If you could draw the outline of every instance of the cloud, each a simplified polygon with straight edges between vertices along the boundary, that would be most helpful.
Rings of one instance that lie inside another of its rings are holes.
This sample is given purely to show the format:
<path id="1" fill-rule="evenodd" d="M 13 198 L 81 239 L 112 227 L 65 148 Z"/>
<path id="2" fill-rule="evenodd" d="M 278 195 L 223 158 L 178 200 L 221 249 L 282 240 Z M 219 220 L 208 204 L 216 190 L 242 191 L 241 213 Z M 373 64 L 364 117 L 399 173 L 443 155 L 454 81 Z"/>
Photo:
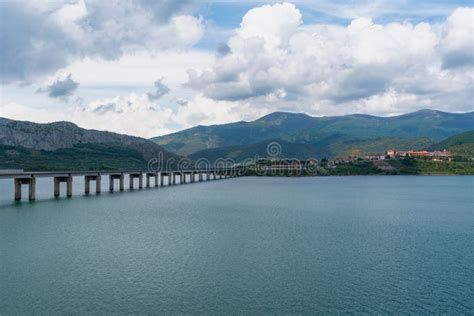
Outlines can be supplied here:
<path id="1" fill-rule="evenodd" d="M 164 84 L 161 82 L 165 79 L 162 77 L 154 82 L 155 90 L 155 92 L 153 93 L 147 93 L 148 98 L 150 101 L 154 101 L 159 99 L 166 94 L 170 92 L 170 89 Z"/>
<path id="2" fill-rule="evenodd" d="M 226 43 L 223 43 L 219 44 L 216 50 L 217 55 L 221 57 L 222 56 L 224 56 L 230 53 L 230 48 Z"/>
<path id="3" fill-rule="evenodd" d="M 189 101 L 183 98 L 177 98 L 176 101 L 177 104 L 181 106 L 184 106 L 188 104 L 189 102 Z"/>
<path id="4" fill-rule="evenodd" d="M 39 89 L 38 92 L 44 92 L 48 93 L 48 96 L 52 98 L 59 98 L 66 99 L 73 94 L 79 85 L 79 83 L 75 81 L 71 78 L 72 74 L 69 74 L 66 78 L 62 80 L 58 80 L 44 89 Z"/>
<path id="5" fill-rule="evenodd" d="M 75 44 L 67 35 L 55 22 L 45 17 L 47 8 L 40 9 L 33 6 L 29 6 L 25 5 L 20 2 L 8 1 L 0 1 L 0 41 L 2 45 L 0 52 L 1 67 L 0 70 L 0 82 L 5 83 L 15 81 L 24 81 L 28 80 L 32 77 L 43 75 L 54 71 L 66 65 L 69 57 L 74 54 Z"/>
<path id="6" fill-rule="evenodd" d="M 2 46 L 0 57 L 2 64 L 0 71 L 0 79 L 1 83 L 30 82 L 39 77 L 51 74 L 76 60 L 88 57 L 109 60 L 119 59 L 124 53 L 142 51 L 157 52 L 171 48 L 175 49 L 191 47 L 199 41 L 203 34 L 203 30 L 201 20 L 185 13 L 190 6 L 189 1 L 160 0 L 156 1 L 140 0 L 123 0 L 103 1 L 97 0 L 57 1 L 40 1 L 32 2 L 27 5 L 20 1 L 0 1 L 0 39 Z"/>
<path id="7" fill-rule="evenodd" d="M 474 33 L 473 27 L 474 8 L 458 8 L 442 22 L 412 24 L 407 22 L 377 23 L 370 18 L 355 18 L 347 26 L 331 24 L 303 24 L 301 12 L 293 5 L 288 2 L 251 9 L 243 18 L 240 26 L 226 44 L 229 48 L 226 54 L 218 55 L 212 67 L 201 71 L 189 70 L 187 86 L 202 94 L 206 98 L 218 101 L 244 101 L 252 106 L 268 109 L 302 111 L 312 114 L 347 113 L 358 111 L 369 113 L 396 113 L 396 104 L 400 103 L 400 108 L 418 109 L 427 105 L 435 108 L 449 110 L 472 109 L 471 97 L 474 89 L 472 78 L 473 71 Z M 379 102 L 380 110 L 373 110 L 374 100 Z"/>
<path id="8" fill-rule="evenodd" d="M 92 111 L 95 113 L 101 114 L 114 113 L 120 113 L 124 112 L 121 110 L 117 110 L 117 107 L 115 103 L 103 103 L 105 104 L 100 104 L 95 107 Z"/>
<path id="9" fill-rule="evenodd" d="M 0 105 L 0 111 L 4 117 L 20 120 L 26 120 L 43 123 L 58 121 L 70 121 L 84 128 L 110 131 L 119 133 L 140 136 L 146 138 L 173 132 L 169 125 L 173 118 L 173 111 L 169 109 L 150 102 L 145 94 L 139 95 L 133 93 L 126 95 L 121 95 L 109 98 L 96 99 L 84 105 L 75 105 L 71 104 L 55 108 L 44 108 L 32 107 L 17 103 L 8 103 Z"/>
<path id="10" fill-rule="evenodd" d="M 445 25 L 444 26 L 444 36 L 441 43 L 443 58 L 442 69 L 447 69 L 474 65 L 474 9 L 470 8 L 458 8 L 449 16 Z"/>

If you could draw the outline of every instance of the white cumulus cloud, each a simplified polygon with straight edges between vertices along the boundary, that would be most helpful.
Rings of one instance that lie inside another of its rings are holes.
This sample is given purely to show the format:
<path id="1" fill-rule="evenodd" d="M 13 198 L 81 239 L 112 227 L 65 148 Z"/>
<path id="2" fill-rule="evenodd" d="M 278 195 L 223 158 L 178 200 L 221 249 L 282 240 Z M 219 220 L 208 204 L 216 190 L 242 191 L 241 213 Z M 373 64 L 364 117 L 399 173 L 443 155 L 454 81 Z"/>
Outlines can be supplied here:
<path id="1" fill-rule="evenodd" d="M 200 72 L 192 70 L 188 71 L 189 78 L 186 85 L 201 93 L 207 98 L 224 101 L 245 101 L 252 106 L 270 110 L 285 109 L 316 114 L 361 112 L 385 114 L 415 110 L 428 106 L 439 109 L 458 111 L 474 110 L 472 99 L 474 95 L 473 75 L 474 33 L 473 28 L 474 8 L 458 8 L 441 23 L 419 23 L 397 22 L 382 24 L 376 23 L 370 18 L 356 18 L 347 26 L 331 24 L 302 24 L 301 12 L 293 5 L 286 2 L 252 9 L 243 17 L 241 25 L 227 43 L 228 49 L 226 54 L 219 54 L 211 67 Z M 378 101 L 378 108 L 374 109 L 374 100 Z"/>

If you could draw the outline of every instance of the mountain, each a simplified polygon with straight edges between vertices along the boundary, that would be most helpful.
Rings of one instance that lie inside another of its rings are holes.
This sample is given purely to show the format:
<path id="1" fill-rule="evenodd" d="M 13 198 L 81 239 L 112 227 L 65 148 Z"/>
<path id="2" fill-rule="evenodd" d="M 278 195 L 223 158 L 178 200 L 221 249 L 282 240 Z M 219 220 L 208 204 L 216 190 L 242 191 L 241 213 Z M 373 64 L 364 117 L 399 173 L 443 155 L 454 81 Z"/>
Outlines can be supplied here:
<path id="1" fill-rule="evenodd" d="M 359 156 L 370 153 L 385 153 L 388 148 L 396 148 L 399 150 L 405 150 L 425 148 L 433 144 L 429 138 L 423 137 L 418 138 L 380 138 L 365 140 L 358 140 L 337 142 L 326 146 L 319 146 L 310 144 L 298 143 L 294 143 L 278 140 L 270 140 L 254 144 L 226 147 L 222 147 L 202 150 L 189 155 L 188 158 L 195 160 L 202 158 L 208 160 L 212 163 L 218 159 L 231 159 L 237 163 L 249 158 L 253 159 L 256 157 L 263 158 L 271 156 L 267 150 L 269 144 L 276 142 L 281 149 L 281 153 L 274 157 L 285 158 L 291 158 L 305 160 L 311 158 L 320 159 L 326 157 L 336 157 Z"/>
<path id="2" fill-rule="evenodd" d="M 58 122 L 43 124 L 0 118 L 0 167 L 5 169 L 16 168 L 32 170 L 36 169 L 47 170 L 72 169 L 76 170 L 95 169 L 130 169 L 147 168 L 148 161 L 153 158 L 163 157 L 164 163 L 170 159 L 180 159 L 178 155 L 170 153 L 155 143 L 142 138 L 101 131 L 83 129 L 70 122 Z"/>
<path id="3" fill-rule="evenodd" d="M 318 158 L 320 154 L 315 146 L 301 143 L 294 143 L 278 140 L 271 140 L 254 144 L 237 146 L 215 148 L 202 150 L 194 153 L 188 156 L 191 160 L 196 160 L 201 158 L 209 160 L 212 163 L 219 159 L 230 159 L 237 163 L 244 161 L 246 159 L 251 159 L 268 157 L 270 152 L 272 153 L 272 157 L 302 159 L 303 160 L 311 158 Z M 272 152 L 269 146 L 277 146 L 275 147 L 276 152 Z"/>
<path id="4" fill-rule="evenodd" d="M 390 117 L 381 117 L 359 114 L 330 117 L 312 117 L 307 114 L 278 112 L 273 113 L 251 122 L 239 122 L 221 125 L 205 126 L 199 126 L 164 136 L 157 137 L 150 139 L 170 151 L 187 156 L 206 149 L 237 146 L 246 146 L 276 139 L 287 142 L 311 145 L 323 153 L 330 145 L 352 141 L 382 138 L 404 138 L 409 139 L 426 137 L 434 141 L 439 141 L 448 137 L 471 129 L 474 124 L 474 112 L 464 113 L 449 113 L 431 110 L 421 110 L 413 113 Z"/>
<path id="5" fill-rule="evenodd" d="M 470 130 L 472 131 L 465 132 L 448 138 L 440 142 L 433 145 L 428 148 L 430 150 L 443 150 L 445 149 L 451 151 L 454 155 L 459 156 L 463 156 L 471 158 L 474 157 L 474 130 Z"/>

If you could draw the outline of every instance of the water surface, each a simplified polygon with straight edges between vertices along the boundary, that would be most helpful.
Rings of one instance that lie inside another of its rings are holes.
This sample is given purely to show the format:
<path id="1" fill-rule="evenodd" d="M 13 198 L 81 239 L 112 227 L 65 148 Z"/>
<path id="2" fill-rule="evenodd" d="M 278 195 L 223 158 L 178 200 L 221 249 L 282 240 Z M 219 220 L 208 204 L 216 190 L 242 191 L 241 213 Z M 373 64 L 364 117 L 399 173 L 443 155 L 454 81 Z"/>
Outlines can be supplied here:
<path id="1" fill-rule="evenodd" d="M 474 308 L 474 202 L 473 177 L 373 177 L 266 178 L 248 177 L 165 188 L 137 190 L 130 192 L 52 199 L 52 180 L 40 179 L 37 202 L 12 203 L 13 181 L 0 181 L 0 314 L 33 313 L 49 314 L 58 313 L 310 313 L 316 312 L 473 314 Z M 75 194 L 80 195 L 84 186 L 75 178 Z"/>

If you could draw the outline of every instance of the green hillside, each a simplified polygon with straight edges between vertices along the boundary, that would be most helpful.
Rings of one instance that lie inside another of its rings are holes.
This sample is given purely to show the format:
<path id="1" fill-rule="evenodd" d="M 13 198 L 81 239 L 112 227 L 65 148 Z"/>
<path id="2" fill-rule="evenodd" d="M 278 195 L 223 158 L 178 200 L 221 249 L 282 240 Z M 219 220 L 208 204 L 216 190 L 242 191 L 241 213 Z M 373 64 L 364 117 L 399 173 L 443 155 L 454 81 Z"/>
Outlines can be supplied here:
<path id="1" fill-rule="evenodd" d="M 257 156 L 261 158 L 268 157 L 267 146 L 273 142 L 277 142 L 281 148 L 281 153 L 276 157 L 281 158 L 292 158 L 304 160 L 311 158 L 315 158 L 320 159 L 325 158 L 355 156 L 362 156 L 369 153 L 385 153 L 388 148 L 396 148 L 399 150 L 420 149 L 429 146 L 434 143 L 428 138 L 377 138 L 369 140 L 341 141 L 335 139 L 333 143 L 326 139 L 319 143 L 313 144 L 297 143 L 293 143 L 280 140 L 270 140 L 248 145 L 224 147 L 201 150 L 188 156 L 192 160 L 203 158 L 213 162 L 218 159 L 231 159 L 236 162 L 240 162 L 246 159 L 253 159 Z"/>
<path id="2" fill-rule="evenodd" d="M 317 147 L 311 145 L 298 143 L 292 143 L 279 140 L 271 140 L 250 145 L 225 147 L 210 149 L 199 151 L 188 156 L 191 160 L 196 160 L 202 158 L 209 160 L 212 163 L 219 159 L 230 159 L 237 163 L 249 159 L 264 158 L 270 156 L 267 149 L 270 144 L 274 142 L 278 144 L 278 151 L 281 150 L 278 154 L 271 154 L 272 157 L 284 158 L 307 159 L 320 157 L 321 155 L 318 151 Z"/>
<path id="3" fill-rule="evenodd" d="M 59 149 L 54 151 L 37 150 L 16 146 L 0 145 L 0 169 L 21 169 L 38 171 L 61 170 L 106 170 L 129 169 L 147 169 L 147 162 L 141 153 L 131 148 L 104 144 L 84 144 L 82 145 L 76 145 L 72 148 Z"/>
<path id="4" fill-rule="evenodd" d="M 151 139 L 168 150 L 183 155 L 190 155 L 202 150 L 223 147 L 244 146 L 261 143 L 272 139 L 276 139 L 290 143 L 296 143 L 316 146 L 319 152 L 323 152 L 330 144 L 381 138 L 417 138 L 424 137 L 437 141 L 470 130 L 474 124 L 474 112 L 464 113 L 451 113 L 429 110 L 422 110 L 412 113 L 391 117 L 379 117 L 367 115 L 351 115 L 332 117 L 313 117 L 303 114 L 276 112 L 251 122 L 239 122 L 228 124 L 208 126 L 199 126 L 176 133 Z"/>
<path id="5" fill-rule="evenodd" d="M 355 156 L 359 157 L 365 154 L 378 153 L 383 154 L 389 149 L 393 148 L 399 150 L 415 150 L 428 147 L 433 144 L 432 140 L 426 137 L 410 138 L 404 138 L 389 137 L 385 138 L 378 138 L 366 140 L 347 141 L 345 142 L 330 144 L 328 150 L 328 157 L 340 157 Z"/>
<path id="6" fill-rule="evenodd" d="M 434 144 L 427 149 L 432 150 L 442 150 L 446 149 L 452 152 L 454 156 L 459 156 L 467 158 L 474 158 L 474 130 L 472 130 L 467 132 L 456 135 L 448 138 L 438 143 Z"/>

